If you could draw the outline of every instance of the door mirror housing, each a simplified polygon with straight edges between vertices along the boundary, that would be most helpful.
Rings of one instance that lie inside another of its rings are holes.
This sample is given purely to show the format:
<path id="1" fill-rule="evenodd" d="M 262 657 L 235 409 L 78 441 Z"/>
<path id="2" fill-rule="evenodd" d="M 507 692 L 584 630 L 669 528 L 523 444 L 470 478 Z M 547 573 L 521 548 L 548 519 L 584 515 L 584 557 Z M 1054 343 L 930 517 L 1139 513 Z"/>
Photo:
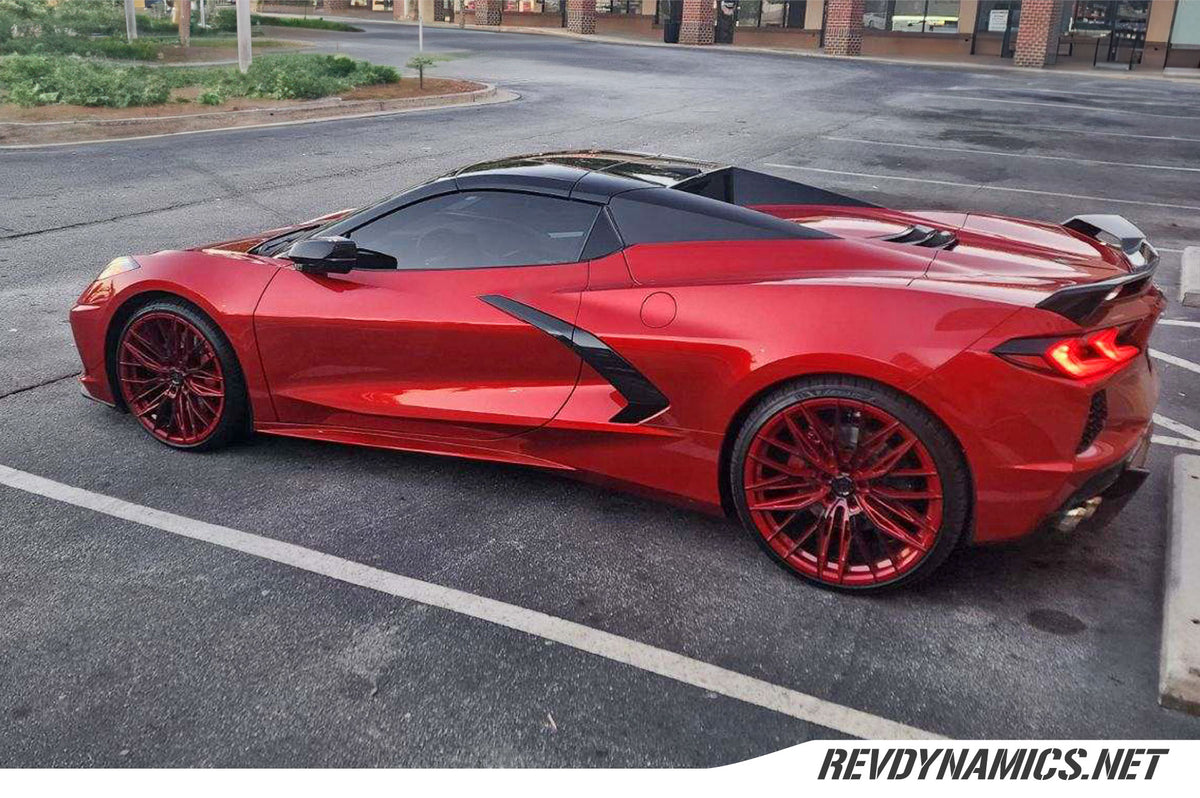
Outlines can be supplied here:
<path id="1" fill-rule="evenodd" d="M 356 267 L 357 259 L 357 248 L 355 242 L 347 238 L 339 236 L 328 236 L 303 239 L 293 243 L 282 257 L 289 259 L 295 264 L 298 271 L 313 274 L 324 274 L 331 273 L 346 274 Z"/>

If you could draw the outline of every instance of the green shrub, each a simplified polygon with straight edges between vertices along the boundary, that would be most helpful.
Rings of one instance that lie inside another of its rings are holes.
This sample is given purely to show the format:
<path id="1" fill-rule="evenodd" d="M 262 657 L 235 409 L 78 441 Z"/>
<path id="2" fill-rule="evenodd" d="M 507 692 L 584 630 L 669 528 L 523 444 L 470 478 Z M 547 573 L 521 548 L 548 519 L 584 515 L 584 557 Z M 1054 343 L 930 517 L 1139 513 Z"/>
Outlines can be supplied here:
<path id="1" fill-rule="evenodd" d="M 8 86 L 8 100 L 21 105 L 69 104 L 86 106 L 123 107 L 162 104 L 170 97 L 170 87 L 158 70 L 145 67 L 114 67 L 73 57 L 11 56 L 0 60 L 0 83 Z"/>
<path id="2" fill-rule="evenodd" d="M 257 97 L 279 99 L 313 99 L 333 95 L 357 86 L 396 82 L 401 78 L 395 69 L 334 55 L 291 54 L 256 59 L 245 76 L 233 67 L 164 67 L 124 66 L 110 62 L 91 61 L 75 56 L 29 54 L 0 57 L 0 86 L 6 87 L 8 101 L 28 106 L 60 103 L 92 106 L 123 107 L 159 104 L 167 101 L 173 88 L 196 86 L 203 88 L 199 101 L 204 104 L 218 104 L 232 97 Z"/>
<path id="3" fill-rule="evenodd" d="M 251 14 L 252 24 L 282 26 L 349 32 L 362 32 L 363 29 L 346 23 L 331 21 L 318 17 L 280 17 Z"/>

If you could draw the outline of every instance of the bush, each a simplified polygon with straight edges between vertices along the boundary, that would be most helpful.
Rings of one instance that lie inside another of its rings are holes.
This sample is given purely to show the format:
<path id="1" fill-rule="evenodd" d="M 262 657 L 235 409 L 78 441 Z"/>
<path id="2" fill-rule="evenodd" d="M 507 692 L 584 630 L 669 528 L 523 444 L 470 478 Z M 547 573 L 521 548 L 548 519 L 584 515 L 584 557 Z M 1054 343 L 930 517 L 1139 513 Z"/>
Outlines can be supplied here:
<path id="1" fill-rule="evenodd" d="M 346 23 L 331 21 L 318 17 L 302 17 L 298 18 L 267 16 L 256 14 L 251 15 L 252 24 L 259 25 L 269 25 L 295 27 L 347 32 L 362 32 L 363 29 Z"/>
<path id="2" fill-rule="evenodd" d="M 91 62 L 75 57 L 11 56 L 0 61 L 0 83 L 8 86 L 8 100 L 21 105 L 69 104 L 86 106 L 123 107 L 162 104 L 170 97 L 170 87 L 159 71 L 146 67 L 115 67 Z"/>
<path id="3" fill-rule="evenodd" d="M 233 67 L 127 67 L 70 56 L 16 55 L 0 58 L 0 86 L 6 87 L 8 101 L 27 106 L 62 103 L 92 106 L 123 107 L 159 104 L 167 101 L 173 88 L 199 85 L 203 90 L 198 101 L 204 104 L 218 104 L 231 97 L 257 97 L 279 99 L 313 99 L 333 95 L 357 86 L 396 82 L 401 78 L 395 69 L 335 55 L 293 54 L 256 59 L 245 76 Z"/>

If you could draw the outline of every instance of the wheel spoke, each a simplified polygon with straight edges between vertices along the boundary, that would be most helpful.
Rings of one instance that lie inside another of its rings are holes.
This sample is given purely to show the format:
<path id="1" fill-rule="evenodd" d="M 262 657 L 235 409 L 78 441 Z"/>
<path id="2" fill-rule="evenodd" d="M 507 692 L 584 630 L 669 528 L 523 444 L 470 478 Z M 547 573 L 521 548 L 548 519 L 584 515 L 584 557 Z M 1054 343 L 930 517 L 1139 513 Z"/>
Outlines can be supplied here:
<path id="1" fill-rule="evenodd" d="M 910 434 L 906 434 L 904 441 L 874 461 L 862 476 L 866 479 L 875 479 L 885 475 L 917 444 L 917 439 Z"/>
<path id="2" fill-rule="evenodd" d="M 864 496 L 860 498 L 860 504 L 870 520 L 880 532 L 905 544 L 913 547 L 924 553 L 929 548 L 917 538 L 905 530 L 893 519 L 887 516 L 884 511 L 885 506 L 871 498 Z"/>
<path id="3" fill-rule="evenodd" d="M 824 487 L 809 493 L 765 501 L 749 505 L 750 509 L 756 511 L 799 511 L 807 508 L 815 504 L 826 495 L 827 491 Z"/>

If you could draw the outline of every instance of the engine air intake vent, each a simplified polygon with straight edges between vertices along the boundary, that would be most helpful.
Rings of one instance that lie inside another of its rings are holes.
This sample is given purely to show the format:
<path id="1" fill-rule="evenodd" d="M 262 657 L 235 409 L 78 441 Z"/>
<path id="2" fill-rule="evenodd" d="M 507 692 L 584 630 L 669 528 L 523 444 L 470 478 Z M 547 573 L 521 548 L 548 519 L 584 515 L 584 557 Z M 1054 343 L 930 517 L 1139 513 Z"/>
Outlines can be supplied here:
<path id="1" fill-rule="evenodd" d="M 1077 454 L 1084 452 L 1097 438 L 1106 424 L 1108 412 L 1106 392 L 1102 390 L 1092 396 L 1087 419 L 1082 436 L 1076 450 Z"/>

